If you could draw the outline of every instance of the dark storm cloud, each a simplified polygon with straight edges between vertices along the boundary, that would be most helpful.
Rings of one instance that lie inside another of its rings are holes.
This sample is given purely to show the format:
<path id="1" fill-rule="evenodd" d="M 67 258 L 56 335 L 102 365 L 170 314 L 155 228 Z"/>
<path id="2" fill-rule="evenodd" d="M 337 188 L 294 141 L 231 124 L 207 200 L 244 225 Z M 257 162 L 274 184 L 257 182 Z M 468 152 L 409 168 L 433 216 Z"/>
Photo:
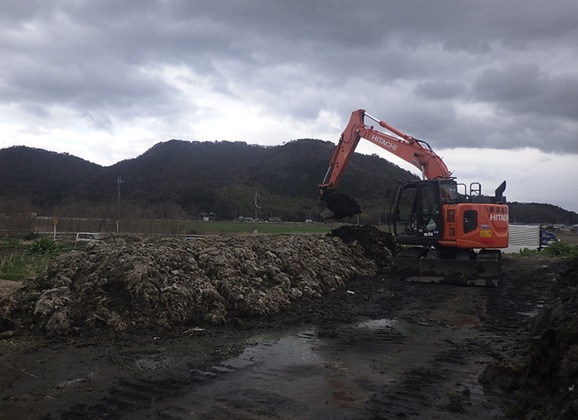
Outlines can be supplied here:
<path id="1" fill-rule="evenodd" d="M 437 80 L 439 81 L 421 82 L 417 83 L 415 90 L 416 95 L 429 99 L 436 100 L 452 99 L 464 93 L 465 89 L 462 84 L 450 81 Z"/>
<path id="2" fill-rule="evenodd" d="M 473 93 L 479 100 L 490 102 L 495 104 L 504 110 L 508 110 L 513 114 L 528 114 L 565 118 L 578 120 L 578 102 L 575 97 L 578 92 L 578 77 L 552 77 L 535 66 L 512 66 L 505 69 L 489 69 L 484 71 L 474 86 Z"/>
<path id="3" fill-rule="evenodd" d="M 432 138 L 439 147 L 490 147 L 513 148 L 530 145 L 548 151 L 555 132 L 557 150 L 577 153 L 578 112 L 575 97 L 578 81 L 573 70 L 578 64 L 575 42 L 578 37 L 578 7 L 574 2 L 561 0 L 546 1 L 526 0 L 466 2 L 444 0 L 406 2 L 374 0 L 361 2 L 340 0 L 326 2 L 266 0 L 224 1 L 152 0 L 50 1 L 3 1 L 0 34 L 0 103 L 17 103 L 24 109 L 47 114 L 52 106 L 70 107 L 109 130 L 109 115 L 120 115 L 128 119 L 151 115 L 169 117 L 187 105 L 203 107 L 195 92 L 186 96 L 159 75 L 168 67 L 183 67 L 199 77 L 215 92 L 236 99 L 257 102 L 267 114 L 293 118 L 297 121 L 314 121 L 323 109 L 347 118 L 351 110 L 362 107 L 417 135 Z M 476 109 L 483 109 L 488 115 L 479 114 Z"/>

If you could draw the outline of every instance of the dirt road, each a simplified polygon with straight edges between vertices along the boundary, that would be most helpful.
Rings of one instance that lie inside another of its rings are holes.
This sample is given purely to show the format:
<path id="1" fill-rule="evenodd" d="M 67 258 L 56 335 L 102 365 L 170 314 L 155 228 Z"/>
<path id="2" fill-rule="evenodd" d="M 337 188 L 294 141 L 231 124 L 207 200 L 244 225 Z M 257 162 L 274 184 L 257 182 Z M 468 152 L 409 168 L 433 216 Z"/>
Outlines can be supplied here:
<path id="1" fill-rule="evenodd" d="M 48 341 L 38 336 L 19 334 L 0 340 L 0 419 L 144 419 L 223 419 L 315 418 L 352 419 L 380 418 L 497 419 L 506 417 L 507 410 L 515 403 L 517 395 L 501 392 L 497 383 L 482 383 L 479 379 L 488 365 L 509 360 L 520 361 L 528 338 L 528 321 L 550 297 L 552 281 L 563 267 L 562 263 L 534 257 L 508 257 L 504 264 L 504 280 L 498 288 L 481 288 L 404 283 L 386 277 L 356 280 L 325 298 L 304 300 L 278 315 L 239 321 L 234 327 L 181 330 L 160 334 L 145 330 L 138 335 L 124 336 L 74 337 L 61 341 Z"/>

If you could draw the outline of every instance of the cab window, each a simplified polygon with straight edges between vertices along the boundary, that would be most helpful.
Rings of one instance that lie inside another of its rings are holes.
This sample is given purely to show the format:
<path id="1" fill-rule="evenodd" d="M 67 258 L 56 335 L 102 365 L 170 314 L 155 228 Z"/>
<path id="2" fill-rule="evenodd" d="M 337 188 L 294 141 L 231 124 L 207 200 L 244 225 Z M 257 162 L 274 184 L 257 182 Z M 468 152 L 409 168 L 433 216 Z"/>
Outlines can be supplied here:
<path id="1" fill-rule="evenodd" d="M 464 233 L 468 233 L 473 231 L 477 229 L 478 223 L 478 215 L 477 211 L 473 210 L 466 210 L 464 213 L 463 217 L 463 221 Z"/>

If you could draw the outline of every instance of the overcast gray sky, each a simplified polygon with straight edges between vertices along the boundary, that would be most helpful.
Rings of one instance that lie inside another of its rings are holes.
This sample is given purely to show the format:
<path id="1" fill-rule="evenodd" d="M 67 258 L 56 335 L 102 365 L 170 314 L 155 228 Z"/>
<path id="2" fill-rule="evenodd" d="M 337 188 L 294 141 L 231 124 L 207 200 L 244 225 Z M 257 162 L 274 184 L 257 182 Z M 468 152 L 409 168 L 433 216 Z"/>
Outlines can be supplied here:
<path id="1" fill-rule="evenodd" d="M 578 3 L 574 0 L 395 1 L 391 0 L 240 0 L 236 1 L 202 0 L 0 0 L 0 147 L 22 145 L 71 154 L 105 166 L 140 155 L 157 142 L 173 139 L 208 141 L 220 140 L 243 141 L 251 144 L 276 145 L 298 138 L 314 138 L 336 142 L 352 111 L 361 108 L 412 136 L 428 141 L 461 182 L 480 181 L 489 193 L 504 179 L 508 181 L 507 196 L 510 201 L 545 202 L 578 212 Z M 374 153 L 412 170 L 369 142 L 362 142 L 359 152 Z"/>

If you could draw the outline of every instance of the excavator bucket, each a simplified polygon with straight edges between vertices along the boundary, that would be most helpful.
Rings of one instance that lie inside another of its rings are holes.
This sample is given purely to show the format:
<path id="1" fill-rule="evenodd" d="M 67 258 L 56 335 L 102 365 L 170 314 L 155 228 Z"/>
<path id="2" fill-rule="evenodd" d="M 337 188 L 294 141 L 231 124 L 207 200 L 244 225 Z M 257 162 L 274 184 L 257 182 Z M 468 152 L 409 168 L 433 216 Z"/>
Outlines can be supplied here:
<path id="1" fill-rule="evenodd" d="M 472 252 L 452 253 L 453 258 L 444 255 L 437 250 L 414 247 L 401 251 L 396 257 L 396 265 L 399 278 L 411 282 L 434 283 L 473 286 L 485 286 L 494 287 L 498 285 L 501 277 L 501 251 L 489 250 L 484 250 L 477 253 Z"/>
<path id="2" fill-rule="evenodd" d="M 333 189 L 325 189 L 320 197 L 318 213 L 323 219 L 341 219 L 353 216 L 361 213 L 361 208 L 355 199 L 345 194 L 339 192 Z"/>

